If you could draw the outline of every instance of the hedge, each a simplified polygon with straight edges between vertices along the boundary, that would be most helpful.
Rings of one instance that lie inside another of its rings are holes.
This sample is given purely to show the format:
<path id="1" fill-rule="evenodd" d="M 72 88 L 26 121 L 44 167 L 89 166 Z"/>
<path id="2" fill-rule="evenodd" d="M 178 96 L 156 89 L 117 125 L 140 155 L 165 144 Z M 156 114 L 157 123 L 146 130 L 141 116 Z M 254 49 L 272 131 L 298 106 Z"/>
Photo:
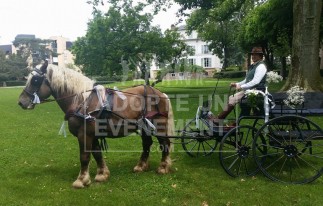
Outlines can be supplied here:
<path id="1" fill-rule="evenodd" d="M 214 74 L 214 77 L 217 78 L 238 78 L 245 77 L 246 73 L 246 71 L 226 71 L 224 72 L 219 72 Z"/>
<path id="2" fill-rule="evenodd" d="M 1 81 L 0 83 L 0 87 L 7 86 L 7 87 L 14 86 L 25 86 L 26 82 L 27 81 Z"/>

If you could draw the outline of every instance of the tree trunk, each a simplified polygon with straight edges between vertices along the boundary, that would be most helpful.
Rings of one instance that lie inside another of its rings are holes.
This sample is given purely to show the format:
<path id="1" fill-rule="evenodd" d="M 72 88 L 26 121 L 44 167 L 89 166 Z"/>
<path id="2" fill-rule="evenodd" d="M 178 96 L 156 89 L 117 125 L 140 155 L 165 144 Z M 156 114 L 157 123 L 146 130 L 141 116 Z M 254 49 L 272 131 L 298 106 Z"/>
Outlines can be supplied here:
<path id="1" fill-rule="evenodd" d="M 224 49 L 224 53 L 223 56 L 224 54 L 222 69 L 223 70 L 225 71 L 228 66 L 229 66 L 228 63 L 228 51 L 227 47 L 224 47 L 223 51 Z"/>
<path id="2" fill-rule="evenodd" d="M 297 85 L 303 87 L 307 91 L 323 91 L 323 88 L 319 72 L 319 39 L 320 19 L 322 8 L 322 0 L 294 0 L 293 7 L 293 39 L 292 50 L 291 67 L 287 81 L 282 90 L 285 91 L 292 87 Z"/>
<path id="3" fill-rule="evenodd" d="M 280 57 L 281 64 L 281 68 L 280 75 L 284 78 L 282 79 L 286 80 L 286 72 L 287 70 L 286 57 Z"/>
<path id="4" fill-rule="evenodd" d="M 271 53 L 267 46 L 265 47 L 263 47 L 264 54 L 265 58 L 265 60 L 267 67 L 268 71 L 266 72 L 271 71 L 274 69 L 274 57 L 272 53 L 272 51 Z"/>

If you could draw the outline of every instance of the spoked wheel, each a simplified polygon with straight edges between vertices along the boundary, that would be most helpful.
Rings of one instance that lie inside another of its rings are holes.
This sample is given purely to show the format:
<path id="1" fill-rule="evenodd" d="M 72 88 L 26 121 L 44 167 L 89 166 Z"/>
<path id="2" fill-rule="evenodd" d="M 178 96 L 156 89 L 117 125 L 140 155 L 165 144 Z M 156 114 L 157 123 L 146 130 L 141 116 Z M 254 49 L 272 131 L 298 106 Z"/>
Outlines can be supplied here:
<path id="1" fill-rule="evenodd" d="M 289 116 L 283 116 L 272 119 L 262 126 L 256 134 L 253 146 L 254 157 L 257 164 L 263 174 L 272 180 L 286 183 L 301 184 L 312 182 L 320 176 L 322 172 L 323 162 L 323 133 L 319 126 L 308 119 L 300 116 L 291 115 Z"/>
<path id="2" fill-rule="evenodd" d="M 256 128 L 246 125 L 242 126 L 238 126 L 229 131 L 223 138 L 220 145 L 219 154 L 220 162 L 225 171 L 232 177 L 236 177 L 251 176 L 256 174 L 259 169 L 256 164 L 252 155 L 252 148 L 254 136 L 257 132 Z"/>
<path id="3" fill-rule="evenodd" d="M 205 156 L 209 155 L 213 153 L 217 146 L 217 141 L 215 137 L 213 136 L 213 132 L 208 123 L 207 120 L 203 119 L 198 119 L 197 122 L 195 118 L 191 120 L 186 124 L 181 134 L 181 143 L 183 148 L 188 155 L 192 157 Z"/>

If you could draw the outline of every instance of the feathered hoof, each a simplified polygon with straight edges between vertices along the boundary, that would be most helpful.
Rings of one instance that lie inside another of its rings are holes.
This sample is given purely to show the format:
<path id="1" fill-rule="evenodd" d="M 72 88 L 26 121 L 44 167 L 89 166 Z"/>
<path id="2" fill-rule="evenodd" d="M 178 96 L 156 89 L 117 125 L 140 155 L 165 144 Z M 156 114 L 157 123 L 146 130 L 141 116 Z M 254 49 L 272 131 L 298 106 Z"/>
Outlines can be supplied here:
<path id="1" fill-rule="evenodd" d="M 159 174 L 163 174 L 161 175 L 166 174 L 170 173 L 170 167 L 160 167 L 157 169 L 157 173 Z"/>
<path id="2" fill-rule="evenodd" d="M 137 173 L 143 172 L 148 170 L 149 168 L 149 167 L 148 163 L 141 162 L 139 163 L 134 167 L 133 171 Z"/>
<path id="3" fill-rule="evenodd" d="M 102 173 L 98 172 L 95 178 L 95 181 L 98 182 L 104 182 L 108 179 L 110 175 L 110 171 L 107 169 L 105 169 Z"/>
<path id="4" fill-rule="evenodd" d="M 77 179 L 77 180 L 73 182 L 72 187 L 73 185 L 73 188 L 77 189 L 81 189 L 91 184 L 91 180 L 89 178 L 88 180 L 84 182 L 84 180 L 82 181 L 79 179 Z"/>
<path id="5" fill-rule="evenodd" d="M 157 173 L 160 174 L 166 174 L 170 173 L 170 170 L 172 162 L 170 158 L 167 158 L 165 161 L 161 162 L 159 168 L 158 166 Z"/>
<path id="6" fill-rule="evenodd" d="M 81 189 L 91 184 L 91 180 L 89 175 L 87 174 L 86 173 L 83 177 L 83 175 L 78 177 L 78 179 L 77 180 L 73 182 L 72 187 L 73 185 L 73 188 L 77 189 Z"/>

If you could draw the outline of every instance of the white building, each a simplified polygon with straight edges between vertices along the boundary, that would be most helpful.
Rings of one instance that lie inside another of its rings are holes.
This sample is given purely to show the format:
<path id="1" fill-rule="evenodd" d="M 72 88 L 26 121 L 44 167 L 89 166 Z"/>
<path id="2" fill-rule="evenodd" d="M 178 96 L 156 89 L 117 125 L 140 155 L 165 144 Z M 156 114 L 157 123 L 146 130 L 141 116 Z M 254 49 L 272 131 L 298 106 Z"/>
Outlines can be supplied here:
<path id="1" fill-rule="evenodd" d="M 187 45 L 193 49 L 194 53 L 193 55 L 187 57 L 189 63 L 193 65 L 197 65 L 203 67 L 208 74 L 208 76 L 213 76 L 214 73 L 217 69 L 217 71 L 221 70 L 222 66 L 220 59 L 209 50 L 209 43 L 205 42 L 200 39 L 199 39 L 198 35 L 196 31 L 193 31 L 189 36 L 186 32 L 186 30 L 185 26 L 178 26 L 178 31 L 181 35 L 183 40 Z M 158 67 L 151 67 L 151 77 L 154 78 L 156 77 L 156 74 L 159 69 Z"/>
<path id="2" fill-rule="evenodd" d="M 197 31 L 193 31 L 189 36 L 186 32 L 185 26 L 181 26 L 177 29 L 183 38 L 183 40 L 187 45 L 193 49 L 194 53 L 192 56 L 188 56 L 188 60 L 190 64 L 192 64 L 200 66 L 207 70 L 208 69 L 214 69 L 219 70 L 222 68 L 222 64 L 220 60 L 217 56 L 212 54 L 212 53 L 209 49 L 209 43 L 205 42 L 200 39 L 199 39 Z"/>
<path id="3" fill-rule="evenodd" d="M 53 61 L 51 63 L 58 65 L 60 67 L 67 67 L 68 64 L 70 64 L 74 65 L 74 56 L 69 49 L 72 45 L 72 42 L 67 38 L 60 36 L 52 36 L 48 39 L 53 40 L 53 41 L 49 48 L 50 49 L 56 53 L 57 53 L 57 56 L 53 56 L 51 60 Z M 74 66 L 77 71 L 81 70 L 75 66 Z"/>

